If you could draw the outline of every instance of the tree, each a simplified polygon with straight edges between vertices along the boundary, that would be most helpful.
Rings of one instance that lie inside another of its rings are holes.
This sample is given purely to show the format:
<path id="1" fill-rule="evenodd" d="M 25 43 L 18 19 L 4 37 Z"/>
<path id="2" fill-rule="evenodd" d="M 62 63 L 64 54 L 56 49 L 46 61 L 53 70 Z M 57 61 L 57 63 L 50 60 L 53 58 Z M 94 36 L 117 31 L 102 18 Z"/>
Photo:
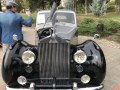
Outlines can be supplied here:
<path id="1" fill-rule="evenodd" d="M 74 1 L 72 0 L 66 0 L 65 5 L 65 9 L 74 10 L 74 3 L 73 5 Z"/>
<path id="2" fill-rule="evenodd" d="M 29 0 L 29 4 L 30 2 L 29 7 L 31 11 L 35 11 L 39 6 L 39 4 L 38 0 Z"/>
<path id="3" fill-rule="evenodd" d="M 51 4 L 50 5 L 51 0 L 29 0 L 30 6 L 29 6 L 32 11 L 34 11 L 38 9 L 44 9 L 49 8 Z"/>
<path id="4" fill-rule="evenodd" d="M 21 4 L 23 8 L 29 8 L 30 4 L 29 0 L 22 0 Z"/>
<path id="5" fill-rule="evenodd" d="M 85 15 L 87 15 L 88 11 L 87 12 L 88 8 L 87 10 L 88 0 L 85 0 Z"/>
<path id="6" fill-rule="evenodd" d="M 78 5 L 79 3 L 82 7 L 83 5 L 84 13 L 87 15 L 89 8 L 88 7 L 92 2 L 94 0 L 78 0 L 77 3 Z"/>
<path id="7" fill-rule="evenodd" d="M 23 8 L 22 5 L 22 0 L 15 0 L 18 5 L 19 5 L 18 10 L 19 13 Z"/>
<path id="8" fill-rule="evenodd" d="M 120 12 L 120 0 L 115 0 L 115 10 L 116 12 Z"/>
<path id="9" fill-rule="evenodd" d="M 77 12 L 77 0 L 74 0 L 74 11 Z"/>
<path id="10" fill-rule="evenodd" d="M 0 1 L 0 11 L 2 11 L 1 2 L 1 0 Z"/>
<path id="11" fill-rule="evenodd" d="M 42 3 L 40 2 L 44 0 L 42 0 L 16 0 L 16 1 L 19 5 L 20 6 L 19 9 L 20 10 L 28 8 L 29 9 L 32 11 L 35 11 L 39 8 L 43 6 L 39 4 Z"/>
<path id="12" fill-rule="evenodd" d="M 91 3 L 95 0 L 77 0 L 77 7 L 78 9 L 76 10 L 79 10 L 85 13 L 86 15 L 90 10 L 89 6 L 93 4 Z M 106 4 L 107 3 L 111 0 L 106 0 Z M 98 0 L 96 0 L 96 1 L 97 1 Z"/>
<path id="13" fill-rule="evenodd" d="M 90 7 L 91 10 L 94 15 L 100 17 L 98 16 L 104 15 L 107 9 L 107 7 L 106 0 L 93 0 L 93 2 L 91 6 Z"/>

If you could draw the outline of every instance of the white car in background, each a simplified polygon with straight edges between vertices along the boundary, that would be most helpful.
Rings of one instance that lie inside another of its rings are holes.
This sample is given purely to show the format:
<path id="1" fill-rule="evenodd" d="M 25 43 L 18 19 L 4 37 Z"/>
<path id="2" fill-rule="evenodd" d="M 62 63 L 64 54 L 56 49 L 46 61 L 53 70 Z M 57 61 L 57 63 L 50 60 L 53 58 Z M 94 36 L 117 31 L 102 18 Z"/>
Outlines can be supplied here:
<path id="1" fill-rule="evenodd" d="M 55 34 L 59 37 L 63 37 L 61 38 L 70 40 L 73 36 L 76 31 L 77 27 L 76 16 L 75 12 L 68 10 L 57 10 L 55 13 L 54 18 L 53 16 L 53 21 L 50 21 L 49 17 L 50 11 L 51 10 L 43 10 L 45 11 L 40 11 L 37 13 L 36 24 L 36 29 L 37 31 L 43 28 L 55 27 L 53 28 L 55 28 Z"/>

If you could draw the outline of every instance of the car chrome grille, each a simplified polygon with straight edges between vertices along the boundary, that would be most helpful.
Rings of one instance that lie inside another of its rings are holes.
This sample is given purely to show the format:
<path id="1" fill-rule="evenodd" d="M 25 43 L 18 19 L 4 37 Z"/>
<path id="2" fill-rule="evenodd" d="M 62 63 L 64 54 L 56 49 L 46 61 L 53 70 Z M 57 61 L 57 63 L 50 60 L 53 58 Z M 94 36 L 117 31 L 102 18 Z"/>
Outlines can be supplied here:
<path id="1" fill-rule="evenodd" d="M 40 43 L 39 46 L 39 56 L 38 56 L 40 68 L 39 67 L 40 71 L 40 78 L 69 78 L 69 65 L 70 61 L 69 63 L 70 57 L 70 45 L 67 43 Z"/>

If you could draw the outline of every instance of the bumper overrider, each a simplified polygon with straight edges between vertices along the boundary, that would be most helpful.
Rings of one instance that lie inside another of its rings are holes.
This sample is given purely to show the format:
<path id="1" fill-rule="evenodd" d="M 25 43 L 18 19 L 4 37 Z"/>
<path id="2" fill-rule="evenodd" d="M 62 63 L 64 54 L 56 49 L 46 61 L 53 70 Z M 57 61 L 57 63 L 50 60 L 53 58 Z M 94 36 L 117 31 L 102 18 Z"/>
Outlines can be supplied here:
<path id="1" fill-rule="evenodd" d="M 78 88 L 77 83 L 73 83 L 73 87 L 72 85 L 71 88 L 72 89 L 66 89 L 67 90 L 99 90 L 103 88 L 103 85 L 92 87 Z M 36 89 L 36 87 L 41 87 L 37 85 L 37 86 L 33 83 L 31 83 L 29 87 L 29 89 L 25 88 L 11 88 L 6 86 L 6 90 L 39 90 L 41 89 Z M 65 87 L 69 87 L 71 86 L 56 86 L 54 83 L 52 87 L 53 87 L 54 90 L 57 88 L 62 89 L 60 88 L 58 87 L 63 87 L 61 88 Z M 44 88 L 47 87 L 47 90 L 50 86 L 51 88 L 51 86 L 47 85 L 45 86 L 44 87 Z M 64 90 L 65 90 L 65 89 L 64 89 Z"/>

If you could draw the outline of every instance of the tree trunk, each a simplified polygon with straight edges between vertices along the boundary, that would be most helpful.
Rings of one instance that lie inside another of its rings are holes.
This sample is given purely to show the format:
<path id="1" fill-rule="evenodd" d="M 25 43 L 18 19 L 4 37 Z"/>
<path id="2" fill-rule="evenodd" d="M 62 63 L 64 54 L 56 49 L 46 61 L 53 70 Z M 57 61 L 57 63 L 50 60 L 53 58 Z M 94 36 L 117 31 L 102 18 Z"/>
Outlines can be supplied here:
<path id="1" fill-rule="evenodd" d="M 88 13 L 87 8 L 87 0 L 85 0 L 85 15 L 89 14 Z"/>
<path id="2" fill-rule="evenodd" d="M 76 13 L 77 9 L 77 0 L 74 0 L 74 10 Z"/>
<path id="3" fill-rule="evenodd" d="M 1 0 L 0 1 L 0 11 L 2 11 L 1 2 Z"/>
<path id="4" fill-rule="evenodd" d="M 44 10 L 45 9 L 45 5 L 44 0 L 42 0 L 42 9 Z"/>

